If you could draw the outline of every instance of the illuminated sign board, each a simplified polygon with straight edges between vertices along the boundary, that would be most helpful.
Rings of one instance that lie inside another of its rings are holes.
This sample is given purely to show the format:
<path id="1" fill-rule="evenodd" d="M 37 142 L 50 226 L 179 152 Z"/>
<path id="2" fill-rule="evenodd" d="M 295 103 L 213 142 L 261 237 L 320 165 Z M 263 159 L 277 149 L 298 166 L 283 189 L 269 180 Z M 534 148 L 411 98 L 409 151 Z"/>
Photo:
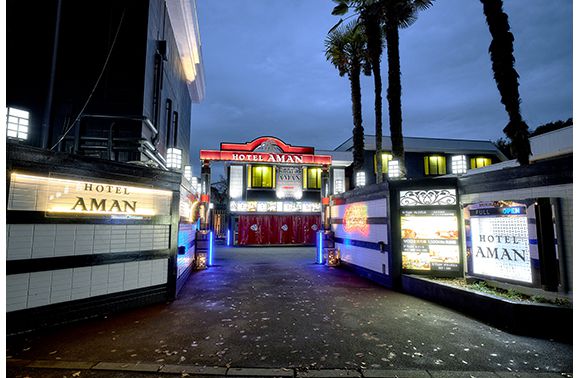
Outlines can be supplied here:
<path id="1" fill-rule="evenodd" d="M 286 201 L 232 201 L 230 203 L 230 211 L 233 212 L 294 212 L 313 213 L 321 211 L 321 203 L 317 202 Z"/>
<path id="2" fill-rule="evenodd" d="M 306 164 L 329 165 L 331 164 L 332 160 L 331 156 L 321 155 L 298 154 L 278 153 L 254 152 L 247 152 L 241 151 L 237 152 L 231 151 L 222 151 L 200 150 L 200 160 L 216 160 L 255 163 L 292 164 Z"/>
<path id="3" fill-rule="evenodd" d="M 511 203 L 504 203 L 473 205 L 468 207 L 470 220 L 469 229 L 471 236 L 470 256 L 472 264 L 472 274 L 504 279 L 532 284 L 532 271 L 528 230 L 527 206 L 523 204 Z"/>
<path id="4" fill-rule="evenodd" d="M 345 209 L 345 213 L 343 219 L 343 225 L 345 232 L 350 234 L 354 233 L 358 233 L 367 236 L 369 232 L 368 215 L 368 206 L 365 204 L 354 204 L 348 205 Z"/>
<path id="5" fill-rule="evenodd" d="M 169 215 L 172 196 L 172 192 L 168 191 L 109 183 L 35 176 L 16 173 L 12 173 L 10 180 L 10 195 L 7 210 L 44 211 L 48 213 L 101 216 L 140 216 Z"/>
<path id="6" fill-rule="evenodd" d="M 281 166 L 276 168 L 276 196 L 279 198 L 291 198 L 298 199 L 302 198 L 303 192 L 303 171 L 301 166 Z"/>
<path id="7" fill-rule="evenodd" d="M 401 210 L 401 236 L 402 266 L 403 270 L 424 271 L 460 271 L 460 256 L 458 222 L 455 210 L 422 210 L 414 209 L 412 210 Z"/>

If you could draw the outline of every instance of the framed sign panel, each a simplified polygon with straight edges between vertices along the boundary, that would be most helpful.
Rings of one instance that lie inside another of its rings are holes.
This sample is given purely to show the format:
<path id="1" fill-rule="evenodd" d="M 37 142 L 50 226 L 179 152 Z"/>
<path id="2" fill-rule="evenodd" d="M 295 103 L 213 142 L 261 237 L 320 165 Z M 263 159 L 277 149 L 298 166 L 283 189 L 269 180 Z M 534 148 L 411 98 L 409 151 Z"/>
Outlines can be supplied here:
<path id="1" fill-rule="evenodd" d="M 535 266 L 539 266 L 539 261 L 536 232 L 535 205 L 533 200 L 524 201 L 504 201 L 482 202 L 468 205 L 464 211 L 466 221 L 468 270 L 470 275 L 527 285 L 533 285 L 535 281 Z"/>
<path id="2" fill-rule="evenodd" d="M 400 236 L 401 266 L 403 273 L 423 274 L 433 276 L 457 276 L 462 275 L 462 253 L 459 222 L 459 210 L 457 198 L 457 192 L 455 188 L 436 187 L 432 188 L 400 190 L 398 197 Z"/>

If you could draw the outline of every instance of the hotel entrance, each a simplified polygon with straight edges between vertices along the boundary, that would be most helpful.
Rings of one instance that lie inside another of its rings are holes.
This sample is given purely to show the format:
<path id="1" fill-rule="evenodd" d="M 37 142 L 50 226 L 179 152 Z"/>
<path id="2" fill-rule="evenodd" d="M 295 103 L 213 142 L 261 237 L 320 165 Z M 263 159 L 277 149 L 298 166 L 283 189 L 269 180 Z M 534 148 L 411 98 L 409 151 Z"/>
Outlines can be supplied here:
<path id="1" fill-rule="evenodd" d="M 315 245 L 316 241 L 316 233 L 321 227 L 321 218 L 319 214 L 314 214 L 310 215 L 240 215 L 235 218 L 236 233 L 237 237 L 235 241 L 236 245 L 244 246 L 259 245 L 268 245 L 272 246 L 281 245 Z"/>
<path id="2" fill-rule="evenodd" d="M 332 162 L 331 156 L 315 154 L 313 147 L 291 146 L 274 137 L 261 137 L 244 144 L 222 143 L 219 151 L 201 150 L 200 155 L 202 166 L 202 178 L 209 182 L 209 167 L 211 160 L 225 161 L 228 185 L 227 221 L 226 244 L 237 246 L 263 246 L 316 245 L 316 232 L 323 228 L 323 215 L 328 202 L 327 193 L 329 189 L 329 168 Z M 208 195 L 205 200 L 211 201 Z"/>

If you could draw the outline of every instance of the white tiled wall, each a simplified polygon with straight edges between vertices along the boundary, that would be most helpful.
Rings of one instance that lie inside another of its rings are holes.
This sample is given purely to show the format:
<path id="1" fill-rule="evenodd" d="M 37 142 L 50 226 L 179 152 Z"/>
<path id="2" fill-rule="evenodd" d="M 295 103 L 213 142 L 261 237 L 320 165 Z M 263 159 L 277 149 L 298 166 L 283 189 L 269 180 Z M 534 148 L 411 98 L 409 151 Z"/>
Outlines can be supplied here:
<path id="1" fill-rule="evenodd" d="M 152 250 L 165 249 L 169 247 L 169 225 L 98 225 L 76 224 L 71 225 L 65 224 L 7 224 L 7 260 L 18 260 L 34 258 L 44 258 L 79 255 L 126 252 L 144 250 Z"/>
<path id="2" fill-rule="evenodd" d="M 361 247 L 336 243 L 336 245 L 340 250 L 340 257 L 343 261 L 371 270 L 382 273 L 382 266 L 384 263 L 386 275 L 389 271 L 388 259 L 389 255 L 388 253 L 381 253 L 377 250 Z"/>
<path id="3" fill-rule="evenodd" d="M 335 243 L 341 252 L 341 260 L 351 264 L 381 273 L 385 264 L 385 271 L 388 275 L 388 253 L 381 253 L 377 250 L 347 244 Z M 351 233 L 347 233 L 344 229 L 343 224 L 333 224 L 332 229 L 335 233 L 335 237 L 376 243 L 381 241 L 389 245 L 388 224 L 368 224 L 368 234 L 365 235 L 359 232 Z M 367 217 L 388 217 L 386 199 L 378 199 L 366 202 L 359 202 L 367 205 Z M 343 219 L 347 206 L 352 204 L 333 206 L 331 209 L 331 218 Z"/>
<path id="4" fill-rule="evenodd" d="M 364 202 L 358 202 L 355 204 L 367 204 L 367 217 L 387 217 L 387 199 L 385 198 L 378 199 Z M 331 206 L 331 218 L 343 218 L 347 207 L 352 204 L 343 204 L 345 205 Z"/>
<path id="5" fill-rule="evenodd" d="M 157 259 L 153 260 L 103 265 L 88 267 L 8 275 L 6 281 L 6 300 L 7 312 L 73 300 L 86 298 L 167 283 L 168 259 Z"/>
<path id="6" fill-rule="evenodd" d="M 183 255 L 177 255 L 177 276 L 180 277 L 188 268 L 193 262 L 195 249 L 193 244 L 190 248 L 186 249 L 186 253 Z M 179 244 L 187 246 L 194 240 L 195 236 L 195 232 L 196 228 L 194 224 L 181 223 L 179 227 Z"/>

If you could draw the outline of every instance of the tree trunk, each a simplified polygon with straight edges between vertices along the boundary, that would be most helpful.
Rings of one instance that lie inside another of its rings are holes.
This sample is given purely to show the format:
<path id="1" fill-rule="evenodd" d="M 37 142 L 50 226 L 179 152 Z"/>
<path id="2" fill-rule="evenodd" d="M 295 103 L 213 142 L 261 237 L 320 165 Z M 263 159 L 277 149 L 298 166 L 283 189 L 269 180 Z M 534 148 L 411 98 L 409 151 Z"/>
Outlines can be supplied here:
<path id="1" fill-rule="evenodd" d="M 399 167 L 404 178 L 406 174 L 402 128 L 401 82 L 399 47 L 399 32 L 396 20 L 388 19 L 386 25 L 385 30 L 387 45 L 388 69 L 388 81 L 387 98 L 389 109 L 389 118 L 393 158 L 399 160 Z"/>
<path id="2" fill-rule="evenodd" d="M 382 35 L 379 20 L 375 14 L 369 13 L 363 16 L 367 39 L 367 43 L 370 59 L 374 83 L 374 89 L 375 101 L 374 105 L 375 115 L 375 136 L 376 152 L 375 156 L 376 166 L 376 183 L 383 183 L 382 144 L 382 84 L 380 63 L 382 50 Z"/>
<path id="3" fill-rule="evenodd" d="M 382 99 L 381 95 L 382 89 L 382 85 L 380 65 L 380 58 L 378 61 L 372 64 L 375 95 L 375 134 L 376 150 L 377 172 L 377 177 L 376 182 L 379 183 L 383 182 L 382 146 Z"/>
<path id="4" fill-rule="evenodd" d="M 529 141 L 529 132 L 527 124 L 523 121 L 520 110 L 519 84 L 518 80 L 519 76 L 514 66 L 515 61 L 513 44 L 514 38 L 511 32 L 507 15 L 503 11 L 503 0 L 481 0 L 483 9 L 492 39 L 489 49 L 494 77 L 501 97 L 501 101 L 509 115 L 509 122 L 503 131 L 510 139 L 512 152 L 521 165 L 529 165 L 529 156 L 531 152 Z"/>
<path id="5" fill-rule="evenodd" d="M 360 75 L 361 67 L 357 64 L 353 65 L 349 76 L 351 84 L 352 113 L 353 115 L 353 164 L 355 171 L 361 169 L 364 163 L 364 131 L 362 123 L 362 109 L 361 98 Z"/>

